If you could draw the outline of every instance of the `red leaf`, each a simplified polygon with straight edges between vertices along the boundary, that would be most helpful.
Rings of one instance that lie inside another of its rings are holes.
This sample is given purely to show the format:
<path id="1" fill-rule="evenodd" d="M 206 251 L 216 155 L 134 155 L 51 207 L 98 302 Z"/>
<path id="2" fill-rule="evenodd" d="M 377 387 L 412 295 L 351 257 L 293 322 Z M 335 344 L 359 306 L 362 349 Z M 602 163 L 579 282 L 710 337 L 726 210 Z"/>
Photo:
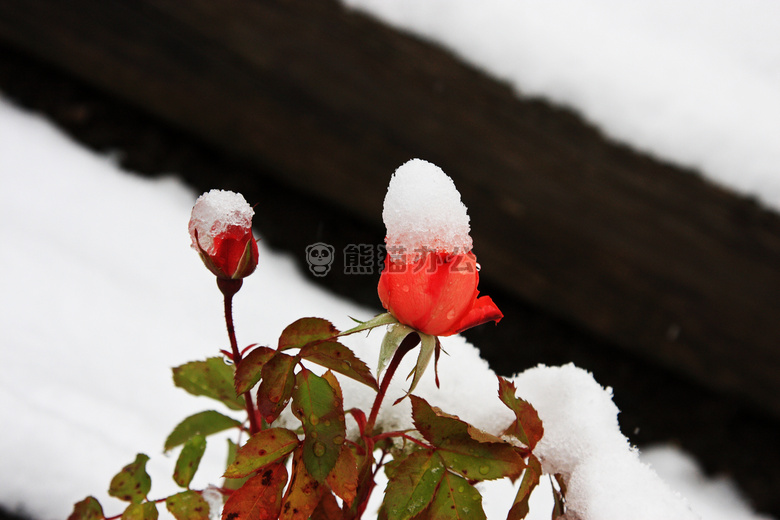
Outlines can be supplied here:
<path id="1" fill-rule="evenodd" d="M 293 459 L 293 473 L 290 485 L 285 495 L 279 520 L 307 520 L 311 515 L 317 506 L 326 488 L 314 479 L 308 472 L 302 461 L 301 454 L 301 450 L 297 450 Z"/>
<path id="2" fill-rule="evenodd" d="M 269 467 L 258 475 L 250 479 L 240 488 L 232 493 L 224 505 L 222 516 L 222 520 L 276 520 L 281 510 L 282 498 L 282 492 L 287 481 L 287 471 L 284 465 L 280 463 Z"/>
<path id="3" fill-rule="evenodd" d="M 542 437 L 544 431 L 542 422 L 539 417 L 537 412 L 529 402 L 515 396 L 516 389 L 514 384 L 498 376 L 499 382 L 499 396 L 502 402 L 515 413 L 516 419 L 504 433 L 514 436 L 532 450 Z"/>
<path id="4" fill-rule="evenodd" d="M 294 370 L 297 358 L 282 353 L 278 353 L 262 367 L 262 380 L 257 391 L 257 399 L 258 411 L 268 424 L 272 423 L 282 412 L 290 400 L 295 382 Z"/>
<path id="5" fill-rule="evenodd" d="M 330 321 L 319 318 L 301 318 L 285 328 L 280 337 L 279 341 L 278 350 L 280 351 L 292 348 L 301 348 L 310 343 L 323 341 L 337 336 L 339 332 Z"/>

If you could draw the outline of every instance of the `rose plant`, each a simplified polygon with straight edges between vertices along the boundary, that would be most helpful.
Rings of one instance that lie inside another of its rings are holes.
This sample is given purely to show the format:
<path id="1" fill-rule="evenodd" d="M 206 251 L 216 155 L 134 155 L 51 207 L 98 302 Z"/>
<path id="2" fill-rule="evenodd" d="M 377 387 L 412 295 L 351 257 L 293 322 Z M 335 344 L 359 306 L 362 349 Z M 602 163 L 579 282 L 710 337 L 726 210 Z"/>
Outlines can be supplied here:
<path id="1" fill-rule="evenodd" d="M 460 253 L 437 246 L 410 256 L 388 255 L 377 291 L 387 312 L 343 332 L 323 318 L 304 317 L 285 327 L 275 347 L 252 345 L 242 350 L 238 347 L 232 315 L 232 299 L 258 264 L 258 249 L 251 230 L 252 210 L 240 194 L 213 190 L 197 199 L 189 226 L 193 247 L 215 277 L 222 293 L 230 350 L 208 359 L 187 363 L 173 369 L 174 384 L 191 394 L 212 398 L 229 410 L 247 414 L 243 422 L 217 410 L 205 410 L 182 420 L 164 442 L 165 451 L 180 447 L 173 478 L 183 491 L 167 497 L 150 500 L 151 480 L 145 468 L 149 457 L 141 453 L 110 482 L 109 494 L 129 503 L 122 513 L 108 518 L 94 496 L 77 503 L 69 520 L 156 519 L 162 501 L 177 520 L 206 520 L 220 508 L 223 520 L 316 519 L 361 519 L 376 485 L 376 475 L 383 469 L 388 480 L 378 517 L 383 520 L 438 519 L 485 519 L 475 483 L 504 477 L 520 483 L 508 520 L 522 519 L 527 515 L 529 497 L 541 477 L 541 466 L 533 452 L 544 431 L 534 407 L 515 395 L 514 385 L 498 377 L 498 397 L 516 417 L 500 436 L 483 432 L 412 393 L 432 358 L 441 355 L 439 336 L 448 336 L 490 321 L 498 322 L 504 315 L 488 296 L 478 297 L 478 266 L 471 250 Z M 413 430 L 385 431 L 377 420 L 389 386 L 403 357 L 420 346 L 408 393 L 402 398 L 411 401 Z M 236 432 L 221 486 L 199 490 L 189 487 L 211 435 L 229 430 Z M 379 348 L 376 374 L 341 341 L 343 337 L 381 327 L 388 329 Z M 371 409 L 345 408 L 339 377 L 352 378 L 375 395 Z M 349 436 L 345 425 L 348 416 L 357 424 L 357 434 Z M 563 515 L 563 494 L 557 494 L 556 516 Z M 297 427 L 279 419 L 285 412 L 295 418 Z"/>

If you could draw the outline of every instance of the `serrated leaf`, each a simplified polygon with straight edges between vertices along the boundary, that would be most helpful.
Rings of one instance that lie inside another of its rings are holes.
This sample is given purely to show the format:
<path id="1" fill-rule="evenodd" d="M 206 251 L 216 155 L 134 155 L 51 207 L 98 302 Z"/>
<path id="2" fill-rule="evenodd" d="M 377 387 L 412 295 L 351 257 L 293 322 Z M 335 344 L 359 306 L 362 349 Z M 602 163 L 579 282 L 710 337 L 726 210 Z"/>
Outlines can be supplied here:
<path id="1" fill-rule="evenodd" d="M 530 510 L 529 505 L 529 501 L 531 494 L 539 483 L 542 472 L 541 464 L 535 456 L 531 455 L 529 460 L 513 504 L 507 516 L 507 520 L 522 520 L 527 516 Z"/>
<path id="2" fill-rule="evenodd" d="M 291 397 L 295 383 L 295 375 L 294 371 L 297 361 L 296 357 L 280 353 L 276 353 L 262 368 L 262 380 L 257 391 L 257 401 L 258 411 L 269 425 L 276 420 L 287 405 Z"/>
<path id="3" fill-rule="evenodd" d="M 190 416 L 185 419 L 176 426 L 171 434 L 166 438 L 164 449 L 167 451 L 179 445 L 183 444 L 192 437 L 196 435 L 200 435 L 205 437 L 228 429 L 241 426 L 240 422 L 227 416 L 215 411 L 205 411 Z"/>
<path id="4" fill-rule="evenodd" d="M 302 369 L 296 376 L 296 384 L 293 394 L 293 413 L 301 420 L 305 435 L 303 443 L 303 460 L 309 473 L 319 482 L 323 482 L 335 465 L 345 439 L 345 420 L 342 400 L 340 396 L 340 389 L 336 389 L 323 377 L 318 376 L 306 369 Z"/>
<path id="5" fill-rule="evenodd" d="M 178 520 L 209 520 L 209 516 L 210 508 L 208 502 L 198 493 L 192 490 L 189 490 L 170 496 L 166 500 L 166 507 L 171 514 Z"/>
<path id="6" fill-rule="evenodd" d="M 319 342 L 333 338 L 339 334 L 339 331 L 334 327 L 332 323 L 321 318 L 301 318 L 285 328 L 280 337 L 279 341 L 278 350 L 281 351 L 293 348 L 302 348 L 307 344 Z"/>
<path id="7" fill-rule="evenodd" d="M 276 351 L 267 347 L 257 347 L 251 351 L 241 360 L 236 369 L 235 378 L 235 389 L 238 396 L 248 391 L 260 381 L 262 368 L 274 355 Z"/>
<path id="8" fill-rule="evenodd" d="M 417 332 L 409 326 L 397 323 L 388 328 L 380 347 L 380 351 L 377 368 L 377 378 L 379 376 L 392 358 L 402 341 L 410 334 Z"/>
<path id="9" fill-rule="evenodd" d="M 151 479 L 145 469 L 146 464 L 149 458 L 146 454 L 138 453 L 134 462 L 126 466 L 116 475 L 112 479 L 108 492 L 110 496 L 139 505 L 146 497 L 151 488 Z"/>
<path id="10" fill-rule="evenodd" d="M 432 407 L 424 400 L 416 396 L 411 396 L 413 419 L 416 428 L 427 440 L 437 448 L 437 452 L 442 458 L 448 468 L 471 480 L 489 480 L 506 477 L 516 479 L 526 467 L 523 459 L 510 444 L 503 442 L 482 442 L 473 438 L 478 430 L 456 417 L 446 414 Z M 482 431 L 477 437 L 482 440 L 493 438 Z"/>
<path id="11" fill-rule="evenodd" d="M 309 474 L 301 458 L 301 450 L 297 450 L 293 457 L 292 475 L 290 484 L 283 499 L 280 520 L 307 520 L 311 515 L 319 503 L 322 496 L 327 487 L 322 485 Z"/>
<path id="12" fill-rule="evenodd" d="M 516 397 L 516 389 L 514 384 L 499 376 L 499 397 L 501 401 L 515 413 L 516 419 L 504 433 L 515 437 L 532 450 L 542 437 L 544 431 L 542 422 L 539 417 L 537 412 L 530 403 L 520 398 Z"/>
<path id="13" fill-rule="evenodd" d="M 424 510 L 431 502 L 435 496 L 435 492 L 446 472 L 442 461 L 433 450 L 426 450 L 412 453 L 393 468 L 391 472 L 385 494 L 384 505 L 388 520 L 409 520 Z"/>
<path id="14" fill-rule="evenodd" d="M 74 510 L 68 518 L 68 520 L 103 520 L 104 514 L 101 506 L 97 499 L 89 495 L 88 497 L 74 505 Z"/>
<path id="15" fill-rule="evenodd" d="M 235 479 L 229 478 L 224 478 L 222 487 L 226 489 L 233 490 L 240 488 L 246 481 L 250 477 L 244 477 Z M 238 451 L 238 447 L 232 439 L 227 439 L 228 445 L 228 452 L 226 464 L 228 468 L 235 460 Z"/>
<path id="16" fill-rule="evenodd" d="M 328 475 L 326 481 L 335 494 L 342 499 L 347 507 L 351 506 L 356 496 L 358 484 L 358 467 L 355 455 L 348 445 L 344 445 L 340 453 L 333 470 Z"/>
<path id="17" fill-rule="evenodd" d="M 340 343 L 331 341 L 308 345 L 301 349 L 300 357 L 342 374 L 366 385 L 378 391 L 378 385 L 367 365 L 361 360 L 348 348 Z"/>
<path id="18" fill-rule="evenodd" d="M 486 520 L 486 516 L 482 507 L 482 495 L 463 478 L 451 473 L 445 473 L 429 509 L 428 516 L 429 520 Z"/>
<path id="19" fill-rule="evenodd" d="M 127 507 L 121 516 L 121 520 L 157 520 L 159 514 L 155 502 L 145 502 L 140 504 L 132 504 Z"/>
<path id="20" fill-rule="evenodd" d="M 234 368 L 226 364 L 221 357 L 213 357 L 203 361 L 197 361 L 173 368 L 173 377 L 175 385 L 194 395 L 208 397 L 219 401 L 234 410 L 243 410 L 245 405 L 243 398 L 236 394 L 234 386 Z"/>
<path id="21" fill-rule="evenodd" d="M 239 478 L 247 476 L 262 468 L 278 461 L 293 451 L 299 444 L 298 436 L 293 431 L 283 428 L 269 428 L 252 435 L 246 443 L 237 450 L 235 459 L 226 470 L 223 476 L 230 478 Z"/>
<path id="22" fill-rule="evenodd" d="M 339 334 L 339 336 L 344 336 L 367 330 L 384 325 L 389 325 L 398 323 L 398 321 L 391 313 L 383 313 L 365 322 L 361 322 L 358 320 L 353 320 L 359 323 L 357 326 Z"/>
<path id="23" fill-rule="evenodd" d="M 260 474 L 249 479 L 242 487 L 231 494 L 225 503 L 222 514 L 222 520 L 276 520 L 280 513 L 282 501 L 282 492 L 287 482 L 287 471 L 283 463 L 278 463 L 264 469 Z"/>
<path id="24" fill-rule="evenodd" d="M 202 457 L 206 448 L 206 439 L 200 435 L 194 435 L 184 445 L 177 459 L 173 476 L 174 481 L 181 487 L 188 488 L 199 466 Z"/>

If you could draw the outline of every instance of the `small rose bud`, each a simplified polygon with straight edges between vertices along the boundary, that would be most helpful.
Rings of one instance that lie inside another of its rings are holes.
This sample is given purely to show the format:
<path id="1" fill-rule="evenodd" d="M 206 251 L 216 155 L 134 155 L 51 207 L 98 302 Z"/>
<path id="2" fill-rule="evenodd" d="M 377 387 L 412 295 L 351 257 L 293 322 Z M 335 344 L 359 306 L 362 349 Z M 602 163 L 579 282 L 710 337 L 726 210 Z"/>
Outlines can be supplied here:
<path id="1" fill-rule="evenodd" d="M 189 225 L 189 230 L 192 241 L 192 246 L 199 254 L 206 267 L 220 279 L 241 279 L 251 274 L 256 268 L 258 261 L 258 246 L 252 234 L 252 219 L 254 211 L 241 194 L 220 190 L 212 190 L 199 197 L 193 208 Z"/>

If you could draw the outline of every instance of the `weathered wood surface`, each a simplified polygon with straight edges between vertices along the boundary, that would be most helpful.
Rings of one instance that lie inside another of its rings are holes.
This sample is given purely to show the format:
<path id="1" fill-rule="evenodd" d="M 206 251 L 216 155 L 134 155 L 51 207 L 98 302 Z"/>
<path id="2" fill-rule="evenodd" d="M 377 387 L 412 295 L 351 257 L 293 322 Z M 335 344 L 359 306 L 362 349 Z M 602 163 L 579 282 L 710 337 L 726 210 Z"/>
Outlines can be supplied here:
<path id="1" fill-rule="evenodd" d="M 612 144 L 571 114 L 540 102 L 518 99 L 507 86 L 487 78 L 436 47 L 384 27 L 333 2 L 173 0 L 0 0 L 0 38 L 128 101 L 234 155 L 249 159 L 289 185 L 335 202 L 369 222 L 380 223 L 382 201 L 390 173 L 405 160 L 416 156 L 436 162 L 455 180 L 470 211 L 476 247 L 484 278 L 500 284 L 524 299 L 628 349 L 687 374 L 710 387 L 745 397 L 780 416 L 780 218 L 750 202 L 705 183 L 699 177 Z"/>

